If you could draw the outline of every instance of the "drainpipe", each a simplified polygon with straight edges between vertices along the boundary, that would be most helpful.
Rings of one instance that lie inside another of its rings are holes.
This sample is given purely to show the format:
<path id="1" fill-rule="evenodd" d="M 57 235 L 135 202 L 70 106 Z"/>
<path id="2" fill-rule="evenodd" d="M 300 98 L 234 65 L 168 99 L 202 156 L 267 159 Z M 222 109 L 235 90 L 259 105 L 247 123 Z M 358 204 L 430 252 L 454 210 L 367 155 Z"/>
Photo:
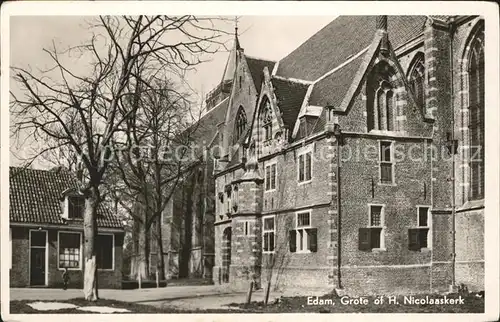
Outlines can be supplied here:
<path id="1" fill-rule="evenodd" d="M 340 148 L 342 141 L 342 132 L 339 124 L 335 124 L 334 127 L 334 133 L 333 133 L 336 138 L 337 161 L 336 172 L 337 183 L 336 190 L 337 216 L 337 270 L 338 288 L 342 290 L 341 273 L 341 195 L 341 191 L 340 187 L 341 181 L 340 177 L 341 157 Z"/>

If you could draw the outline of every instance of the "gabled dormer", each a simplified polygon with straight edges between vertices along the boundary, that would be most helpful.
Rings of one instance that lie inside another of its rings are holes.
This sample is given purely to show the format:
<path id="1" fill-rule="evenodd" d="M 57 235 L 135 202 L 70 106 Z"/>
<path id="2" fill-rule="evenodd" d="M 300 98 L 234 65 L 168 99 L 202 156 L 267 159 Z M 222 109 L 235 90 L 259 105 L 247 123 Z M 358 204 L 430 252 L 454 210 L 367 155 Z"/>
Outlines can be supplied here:
<path id="1" fill-rule="evenodd" d="M 85 199 L 84 195 L 79 192 L 77 188 L 72 188 L 64 191 L 61 195 L 60 199 L 62 206 L 62 217 L 68 220 L 80 220 L 84 218 L 85 204 Z"/>
<path id="2" fill-rule="evenodd" d="M 331 74 L 315 84 L 311 96 L 311 103 L 320 106 L 327 106 L 336 117 L 338 117 L 344 131 L 357 132 L 362 132 L 370 134 L 395 137 L 416 136 L 430 136 L 432 131 L 431 121 L 426 116 L 425 109 L 426 73 L 423 62 L 424 57 L 420 54 L 412 63 L 409 71 L 405 71 L 389 39 L 387 27 L 387 16 L 377 16 L 375 34 L 370 45 L 347 60 Z M 340 79 L 349 80 L 340 86 L 334 85 Z"/>

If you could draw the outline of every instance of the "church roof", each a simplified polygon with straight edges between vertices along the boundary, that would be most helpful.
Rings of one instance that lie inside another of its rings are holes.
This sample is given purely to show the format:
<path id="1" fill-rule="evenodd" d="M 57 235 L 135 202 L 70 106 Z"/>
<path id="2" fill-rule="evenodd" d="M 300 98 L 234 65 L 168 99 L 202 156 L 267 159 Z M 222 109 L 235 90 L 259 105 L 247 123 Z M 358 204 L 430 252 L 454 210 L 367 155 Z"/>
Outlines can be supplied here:
<path id="1" fill-rule="evenodd" d="M 351 57 L 370 45 L 373 39 L 376 28 L 376 16 L 339 16 L 280 61 L 277 70 L 277 75 L 289 78 L 293 78 L 311 81 L 315 81 L 329 71 L 339 66 Z M 426 16 L 388 16 L 388 35 L 393 48 L 397 48 L 423 32 Z"/>
<path id="2" fill-rule="evenodd" d="M 249 70 L 255 86 L 257 93 L 260 93 L 262 83 L 264 66 L 265 68 L 266 66 L 271 74 L 274 67 L 275 63 L 274 61 L 267 60 L 251 57 L 246 55 L 245 57 L 248 65 Z"/>
<path id="3" fill-rule="evenodd" d="M 199 144 L 203 144 L 204 141 L 207 146 L 211 143 L 218 131 L 217 125 L 225 121 L 226 114 L 229 103 L 229 97 L 227 97 L 217 105 L 200 118 L 196 123 L 192 125 L 188 131 L 192 131 L 193 138 L 193 142 Z"/>
<path id="4" fill-rule="evenodd" d="M 277 100 L 277 104 L 281 112 L 281 116 L 284 124 L 288 129 L 293 130 L 294 125 L 300 111 L 304 99 L 309 85 L 280 78 L 272 78 L 271 80 Z"/>
<path id="5" fill-rule="evenodd" d="M 237 58 L 239 48 L 240 48 L 238 39 L 236 36 L 235 39 L 233 47 L 229 54 L 228 60 L 227 60 L 223 75 L 222 82 L 223 83 L 228 82 L 233 80 L 234 76 L 234 72 L 237 65 Z"/>

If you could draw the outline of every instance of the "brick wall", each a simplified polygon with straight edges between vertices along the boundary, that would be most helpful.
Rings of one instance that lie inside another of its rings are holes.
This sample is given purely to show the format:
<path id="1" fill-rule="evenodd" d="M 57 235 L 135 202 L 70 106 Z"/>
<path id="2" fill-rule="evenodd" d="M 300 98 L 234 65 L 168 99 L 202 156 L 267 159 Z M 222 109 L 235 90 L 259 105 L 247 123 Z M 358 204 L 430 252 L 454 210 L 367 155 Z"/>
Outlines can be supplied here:
<path id="1" fill-rule="evenodd" d="M 25 228 L 12 228 L 12 267 L 10 270 L 10 287 L 25 287 L 29 286 L 29 267 L 28 263 L 29 259 L 29 229 Z"/>
<path id="2" fill-rule="evenodd" d="M 484 289 L 484 216 L 481 203 L 473 210 L 471 205 L 465 204 L 464 191 L 467 187 L 466 166 L 455 163 L 457 178 L 453 178 L 451 157 L 446 147 L 449 132 L 463 130 L 464 98 L 458 85 L 462 84 L 463 68 L 457 67 L 478 19 L 473 19 L 458 27 L 455 34 L 453 54 L 454 64 L 453 78 L 450 73 L 450 39 L 447 27 L 439 23 L 427 23 L 422 37 L 415 39 L 411 45 L 401 47 L 398 51 L 400 67 L 395 68 L 400 79 L 406 78 L 416 55 L 425 54 L 425 106 L 419 106 L 400 82 L 397 91 L 397 121 L 403 131 L 396 133 L 367 133 L 366 90 L 363 79 L 347 113 L 335 116 L 345 135 L 340 178 L 341 192 L 341 252 L 342 280 L 345 288 L 351 293 L 417 293 L 432 290 L 447 290 L 453 275 L 453 233 L 452 198 L 454 187 L 458 207 L 456 218 L 456 280 L 474 289 Z M 271 256 L 262 253 L 260 280 L 263 286 L 270 275 L 277 287 L 319 285 L 332 285 L 336 276 L 336 222 L 337 210 L 332 201 L 336 198 L 335 161 L 334 140 L 322 136 L 311 144 L 305 143 L 294 148 L 286 145 L 286 152 L 277 153 L 265 148 L 258 166 L 261 176 L 265 174 L 265 166 L 270 163 L 277 163 L 277 190 L 262 193 L 262 213 L 256 212 L 256 225 L 262 225 L 262 216 L 276 214 L 276 233 L 277 243 L 274 260 L 284 264 L 270 270 L 265 267 Z M 318 252 L 306 254 L 289 253 L 287 231 L 293 225 L 295 212 L 300 208 L 313 208 L 312 220 L 318 228 Z M 385 251 L 359 251 L 358 229 L 368 225 L 369 204 L 382 204 L 385 208 Z M 262 235 L 258 234 L 255 241 L 232 241 L 233 253 L 231 284 L 240 287 L 247 286 L 249 259 L 254 251 L 252 242 L 262 249 Z M 431 220 L 432 248 L 419 251 L 409 250 L 408 229 L 417 227 L 417 206 L 431 206 Z M 387 185 L 379 184 L 379 143 L 380 139 L 393 141 L 397 159 L 394 164 L 395 182 Z M 314 154 L 312 182 L 304 184 L 297 184 L 297 153 L 310 148 Z M 242 229 L 243 218 L 231 218 L 218 211 L 225 223 L 216 227 L 216 251 L 224 228 L 232 225 L 233 234 Z M 217 178 L 216 191 L 221 191 L 233 174 L 227 173 Z M 269 90 L 269 75 L 265 75 L 261 96 L 268 95 L 273 105 L 273 95 Z M 262 137 L 260 126 L 256 123 L 252 133 L 253 138 Z M 368 150 L 373 154 L 369 160 L 358 154 Z M 276 130 L 279 122 L 275 120 L 272 130 Z M 451 81 L 456 85 L 451 96 Z M 455 116 L 455 129 L 451 126 Z M 450 103 L 454 99 L 453 110 Z"/>
<path id="3" fill-rule="evenodd" d="M 406 266 L 379 267 L 375 266 L 367 267 L 346 267 L 342 268 L 343 282 L 343 287 L 347 290 L 349 295 L 353 296 L 358 295 L 381 294 L 401 294 L 405 295 L 423 293 L 428 292 L 430 288 L 430 265 L 423 265 L 419 266 Z"/>
<path id="4" fill-rule="evenodd" d="M 417 205 L 431 205 L 430 192 L 425 186 L 430 187 L 430 173 L 427 161 L 412 161 L 407 159 L 396 162 L 393 168 L 395 180 L 393 184 L 385 185 L 379 183 L 378 140 L 366 138 L 345 138 L 346 145 L 341 149 L 346 152 L 349 147 L 360 147 L 361 151 L 366 149 L 374 152 L 370 153 L 368 158 L 353 156 L 349 162 L 343 161 L 341 168 L 342 216 L 342 265 L 404 265 L 425 263 L 430 261 L 430 253 L 422 253 L 408 250 L 408 229 L 416 227 L 417 223 Z M 384 231 L 386 252 L 366 252 L 358 250 L 358 229 L 368 225 L 369 204 L 380 204 L 385 206 L 385 227 Z M 403 140 L 395 140 L 394 149 L 406 150 L 415 144 L 420 146 L 423 142 L 410 142 Z M 348 159 L 345 152 L 343 156 L 344 160 Z"/>
<path id="5" fill-rule="evenodd" d="M 10 274 L 11 287 L 29 287 L 30 283 L 29 278 L 30 274 L 29 267 L 29 228 L 16 227 L 12 229 L 12 244 L 13 250 L 12 267 Z M 98 282 L 99 288 L 121 288 L 122 274 L 123 238 L 123 234 L 119 233 L 115 235 L 115 257 L 114 270 L 106 271 L 98 270 Z M 48 247 L 46 251 L 48 255 L 48 287 L 62 288 L 63 283 L 62 276 L 63 271 L 58 269 L 57 252 L 57 230 L 48 229 Z M 82 259 L 81 270 L 68 270 L 70 280 L 68 288 L 83 288 L 84 256 L 82 253 Z"/>

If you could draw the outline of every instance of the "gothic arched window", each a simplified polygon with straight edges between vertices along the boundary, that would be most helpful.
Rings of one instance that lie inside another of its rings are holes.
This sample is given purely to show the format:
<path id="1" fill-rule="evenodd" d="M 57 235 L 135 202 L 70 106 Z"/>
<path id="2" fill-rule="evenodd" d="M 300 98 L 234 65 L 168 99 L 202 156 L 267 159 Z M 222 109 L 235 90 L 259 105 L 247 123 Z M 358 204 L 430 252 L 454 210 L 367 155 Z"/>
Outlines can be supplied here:
<path id="1" fill-rule="evenodd" d="M 484 74 L 484 29 L 481 29 L 471 42 L 467 68 L 468 73 L 469 117 L 468 121 L 470 154 L 469 160 L 470 174 L 470 196 L 472 200 L 484 198 L 484 138 L 485 134 L 484 125 L 484 83 L 485 79 Z"/>
<path id="2" fill-rule="evenodd" d="M 414 60 L 412 66 L 408 75 L 408 82 L 416 100 L 418 106 L 423 109 L 425 108 L 425 89 L 424 85 L 425 79 L 425 63 L 423 54 L 419 53 Z"/>
<path id="3" fill-rule="evenodd" d="M 272 112 L 270 103 L 268 98 L 266 96 L 261 104 L 260 117 L 260 118 L 263 130 L 264 130 L 265 135 L 264 140 L 267 141 L 272 139 Z"/>
<path id="4" fill-rule="evenodd" d="M 247 125 L 247 121 L 246 114 L 242 106 L 240 106 L 237 114 L 235 126 L 236 127 L 235 136 L 235 141 L 238 141 L 244 133 L 246 129 Z"/>
<path id="5" fill-rule="evenodd" d="M 394 131 L 394 105 L 395 98 L 393 86 L 391 82 L 394 73 L 391 67 L 386 62 L 381 62 L 373 68 L 369 76 L 366 89 L 367 105 L 367 119 L 368 131 L 375 130 L 379 130 Z"/>

